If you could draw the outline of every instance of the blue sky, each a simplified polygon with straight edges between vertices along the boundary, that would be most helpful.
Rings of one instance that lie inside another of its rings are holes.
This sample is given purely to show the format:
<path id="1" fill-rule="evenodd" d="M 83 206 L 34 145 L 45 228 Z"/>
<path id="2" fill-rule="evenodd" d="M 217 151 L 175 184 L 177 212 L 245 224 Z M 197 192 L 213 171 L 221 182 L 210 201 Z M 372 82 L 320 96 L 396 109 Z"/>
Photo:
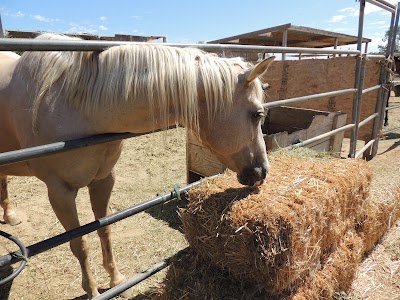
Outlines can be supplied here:
<path id="1" fill-rule="evenodd" d="M 196 43 L 200 41 L 208 41 L 284 24 L 288 23 L 353 35 L 357 35 L 358 29 L 358 16 L 359 2 L 354 0 L 332 0 L 274 1 L 232 0 L 228 1 L 216 0 L 187 1 L 181 0 L 171 1 L 153 0 L 113 0 L 104 1 L 80 0 L 57 0 L 0 0 L 0 11 L 4 30 L 37 30 L 70 33 L 90 33 L 103 36 L 121 34 L 167 36 L 167 42 L 176 43 Z M 367 47 L 371 51 L 377 50 L 377 44 L 383 44 L 382 39 L 390 23 L 390 13 L 367 3 L 365 14 L 364 37 L 372 38 L 372 43 Z M 385 0 L 396 5 L 397 0 Z"/>

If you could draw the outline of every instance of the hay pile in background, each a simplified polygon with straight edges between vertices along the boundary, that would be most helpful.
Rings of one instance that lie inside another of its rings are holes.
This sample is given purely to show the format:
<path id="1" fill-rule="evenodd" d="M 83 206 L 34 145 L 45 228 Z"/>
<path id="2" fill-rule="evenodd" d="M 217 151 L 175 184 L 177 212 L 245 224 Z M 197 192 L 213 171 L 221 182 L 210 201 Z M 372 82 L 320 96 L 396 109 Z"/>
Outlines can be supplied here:
<path id="1" fill-rule="evenodd" d="M 271 155 L 272 168 L 267 183 L 259 188 L 242 187 L 229 172 L 200 186 L 190 192 L 188 208 L 181 212 L 185 235 L 194 251 L 187 258 L 172 265 L 169 271 L 163 288 L 159 291 L 158 299 L 278 299 L 287 298 L 299 300 L 304 299 L 332 298 L 337 291 L 346 290 L 350 287 L 357 266 L 365 252 L 369 250 L 388 228 L 388 218 L 397 219 L 400 212 L 397 201 L 391 206 L 367 198 L 371 179 L 371 170 L 366 162 L 359 160 L 345 160 L 313 157 L 293 152 L 281 152 Z"/>

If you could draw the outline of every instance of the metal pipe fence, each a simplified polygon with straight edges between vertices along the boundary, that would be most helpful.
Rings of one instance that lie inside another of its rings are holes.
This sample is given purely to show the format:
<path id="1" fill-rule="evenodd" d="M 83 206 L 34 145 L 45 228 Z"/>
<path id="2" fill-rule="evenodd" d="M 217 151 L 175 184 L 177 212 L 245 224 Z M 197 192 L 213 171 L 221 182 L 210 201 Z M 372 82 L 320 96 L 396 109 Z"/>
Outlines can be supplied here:
<path id="1" fill-rule="evenodd" d="M 36 255 L 58 246 L 78 237 L 85 235 L 101 228 L 112 224 L 144 211 L 148 209 L 179 197 L 194 187 L 198 186 L 203 181 L 200 180 L 180 188 L 175 189 L 169 193 L 161 195 L 138 204 L 94 221 L 82 226 L 65 232 L 56 236 L 26 247 L 27 251 L 26 258 Z M 23 259 L 17 252 L 14 252 L 4 256 L 0 257 L 0 267 L 3 267 L 19 261 Z M 208 177 L 211 179 L 219 175 Z"/>
<path id="2" fill-rule="evenodd" d="M 348 124 L 346 125 L 328 132 L 314 137 L 304 141 L 286 147 L 288 150 L 296 148 L 303 147 L 318 141 L 325 138 L 332 136 L 340 132 L 354 128 L 357 125 L 353 124 Z"/>
<path id="3" fill-rule="evenodd" d="M 328 92 L 316 94 L 305 96 L 297 97 L 281 100 L 273 101 L 266 103 L 263 104 L 264 109 L 276 107 L 293 103 L 302 102 L 304 101 L 318 99 L 324 97 L 328 97 L 338 95 L 340 95 L 357 92 L 357 89 L 353 88 L 348 88 L 350 89 L 346 89 Z"/>
<path id="4" fill-rule="evenodd" d="M 164 43 L 159 45 L 179 47 L 193 47 L 212 52 L 231 51 L 254 52 L 329 54 L 348 54 L 357 56 L 356 73 L 353 88 L 275 101 L 264 104 L 264 108 L 268 108 L 331 96 L 354 93 L 352 123 L 288 147 L 293 148 L 302 147 L 344 131 L 351 130 L 351 144 L 349 156 L 355 158 L 359 157 L 372 147 L 371 156 L 375 155 L 379 139 L 377 135 L 382 126 L 383 114 L 386 110 L 399 107 L 384 108 L 384 100 L 387 95 L 387 90 L 383 87 L 388 81 L 388 72 L 383 66 L 381 70 L 380 84 L 363 90 L 366 60 L 368 56 L 373 57 L 386 58 L 393 55 L 394 42 L 399 20 L 399 2 L 397 6 L 382 0 L 360 0 L 359 29 L 357 50 L 317 49 L 289 47 L 228 45 L 216 44 L 184 44 Z M 32 256 L 108 225 L 116 222 L 143 211 L 149 208 L 171 200 L 200 183 L 199 181 L 179 189 L 176 189 L 170 193 L 149 200 L 142 203 L 87 224 L 83 226 L 27 247 L 28 256 Z M 365 1 L 389 11 L 392 15 L 388 47 L 386 56 L 362 54 L 361 48 Z M 141 135 L 136 133 L 121 133 L 119 134 L 107 134 L 54 143 L 0 154 L 0 165 L 4 165 L 79 148 Z M 78 41 L 15 39 L 2 39 L 0 41 L 0 51 L 102 51 L 110 47 L 126 44 L 138 44 L 133 42 L 99 41 Z M 109 299 L 117 295 L 167 266 L 171 258 L 167 259 L 99 296 L 95 299 Z M 376 108 L 376 112 L 360 122 L 362 94 L 379 89 L 379 96 Z M 357 152 L 356 147 L 358 135 L 358 129 L 373 120 L 374 123 L 371 140 Z M 0 257 L 0 267 L 6 266 L 21 259 L 15 257 L 15 253 Z"/>
<path id="5" fill-rule="evenodd" d="M 378 113 L 375 113 L 371 115 L 362 121 L 359 122 L 358 127 L 359 128 L 360 128 L 365 125 L 369 122 L 374 119 L 378 116 Z"/>
<path id="6" fill-rule="evenodd" d="M 112 41 L 108 41 L 62 40 L 41 40 L 21 38 L 22 39 L 9 39 L 5 38 L 0 40 L 0 51 L 103 51 L 111 47 L 130 44 L 144 44 L 140 42 Z M 151 45 L 158 45 L 178 47 L 183 48 L 192 47 L 204 50 L 210 52 L 232 51 L 249 52 L 257 53 L 262 52 L 291 53 L 331 54 L 352 54 L 357 55 L 362 52 L 355 50 L 325 49 L 321 49 L 294 47 L 263 46 L 243 45 L 213 44 L 190 44 L 168 43 L 145 43 Z"/>

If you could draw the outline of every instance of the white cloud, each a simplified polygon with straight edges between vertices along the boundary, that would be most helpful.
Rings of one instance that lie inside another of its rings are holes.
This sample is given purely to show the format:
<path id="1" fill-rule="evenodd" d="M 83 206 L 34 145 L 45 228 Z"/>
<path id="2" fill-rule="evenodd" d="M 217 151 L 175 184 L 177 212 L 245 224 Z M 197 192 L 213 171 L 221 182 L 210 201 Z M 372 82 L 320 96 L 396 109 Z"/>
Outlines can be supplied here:
<path id="1" fill-rule="evenodd" d="M 359 14 L 359 8 L 352 7 L 349 7 L 341 9 L 338 11 L 345 14 L 345 15 L 353 17 L 357 17 Z"/>
<path id="2" fill-rule="evenodd" d="M 108 20 L 107 17 L 101 16 L 99 19 L 104 22 Z"/>
<path id="3" fill-rule="evenodd" d="M 88 26 L 83 26 L 76 23 L 71 22 L 70 24 L 69 22 L 70 27 L 67 31 L 67 32 L 72 33 L 84 33 L 95 34 L 98 30 L 92 25 Z"/>
<path id="4" fill-rule="evenodd" d="M 134 15 L 136 16 L 132 16 L 132 19 L 137 20 L 141 20 L 142 18 L 142 16 L 138 16 Z"/>
<path id="5" fill-rule="evenodd" d="M 358 17 L 359 15 L 359 7 L 358 5 L 354 7 L 347 7 L 340 10 L 338 11 L 348 16 L 353 17 Z M 378 12 L 381 13 L 385 13 L 386 11 L 379 7 L 375 5 L 371 4 L 367 2 L 364 11 L 364 15 L 368 15 L 369 14 Z"/>
<path id="6" fill-rule="evenodd" d="M 346 17 L 347 16 L 341 15 L 336 15 L 338 16 L 334 16 L 328 21 L 331 23 L 338 23 L 343 21 Z"/>
<path id="7" fill-rule="evenodd" d="M 108 30 L 108 28 L 102 25 L 100 25 L 99 28 L 100 30 L 104 31 Z"/>
<path id="8" fill-rule="evenodd" d="M 40 15 L 33 15 L 32 17 L 36 20 L 43 22 L 50 22 L 50 19 Z"/>
<path id="9" fill-rule="evenodd" d="M 11 12 L 2 7 L 0 7 L 0 12 L 2 16 L 4 16 L 16 18 L 25 17 L 26 15 L 26 14 L 20 11 L 15 12 Z"/>
<path id="10" fill-rule="evenodd" d="M 371 42 L 368 43 L 368 52 L 378 52 L 378 47 L 379 45 L 383 45 L 386 43 L 382 41 L 382 37 L 380 38 L 371 38 Z"/>
<path id="11" fill-rule="evenodd" d="M 370 22 L 367 24 L 371 26 L 372 25 L 378 25 L 383 26 L 383 25 L 387 26 L 385 21 L 377 21 L 375 22 Z"/>
<path id="12" fill-rule="evenodd" d="M 23 13 L 20 11 L 17 12 L 17 13 L 10 15 L 13 17 L 24 17 L 25 15 L 25 13 Z"/>

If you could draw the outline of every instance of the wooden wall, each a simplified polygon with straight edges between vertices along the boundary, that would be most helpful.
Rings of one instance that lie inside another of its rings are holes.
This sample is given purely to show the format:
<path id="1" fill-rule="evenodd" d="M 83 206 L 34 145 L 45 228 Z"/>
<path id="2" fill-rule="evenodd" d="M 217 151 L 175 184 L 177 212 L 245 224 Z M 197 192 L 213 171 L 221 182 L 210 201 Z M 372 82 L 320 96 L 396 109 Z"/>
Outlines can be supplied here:
<path id="1" fill-rule="evenodd" d="M 266 102 L 332 91 L 351 88 L 354 88 L 356 57 L 337 57 L 329 59 L 315 59 L 295 60 L 277 61 L 273 62 L 262 80 L 270 84 L 270 88 L 267 93 Z M 347 124 L 351 123 L 353 100 L 353 94 L 347 94 L 336 96 L 328 97 L 292 104 L 290 106 L 333 112 L 340 111 L 347 114 Z M 364 89 L 379 84 L 380 66 L 379 59 L 374 58 L 367 61 L 365 78 L 364 83 Z M 363 94 L 361 121 L 375 112 L 377 99 L 379 90 Z M 373 122 L 373 120 L 360 129 L 359 140 L 369 141 L 371 137 Z M 347 131 L 345 136 L 349 137 L 350 131 Z"/>

